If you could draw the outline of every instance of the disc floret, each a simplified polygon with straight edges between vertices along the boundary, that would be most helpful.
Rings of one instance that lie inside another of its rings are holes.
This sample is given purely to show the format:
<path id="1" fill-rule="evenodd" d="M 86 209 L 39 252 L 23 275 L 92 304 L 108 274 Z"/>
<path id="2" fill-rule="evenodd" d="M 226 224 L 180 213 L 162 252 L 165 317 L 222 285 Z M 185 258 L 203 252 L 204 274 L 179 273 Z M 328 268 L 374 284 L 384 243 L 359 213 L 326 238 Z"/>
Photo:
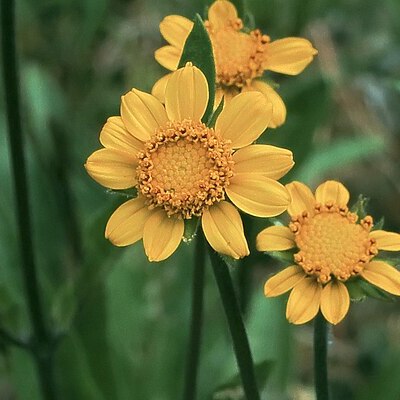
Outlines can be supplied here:
<path id="1" fill-rule="evenodd" d="M 169 122 L 164 126 L 157 129 L 153 139 L 145 144 L 145 148 L 138 156 L 139 161 L 137 171 L 139 189 L 145 197 L 150 208 L 161 207 L 170 215 L 174 215 L 186 219 L 202 215 L 203 211 L 215 203 L 225 199 L 225 188 L 230 184 L 230 179 L 233 175 L 233 166 L 232 151 L 229 141 L 222 139 L 218 132 L 202 123 L 186 119 L 180 122 Z"/>
<path id="2" fill-rule="evenodd" d="M 319 203 L 315 204 L 313 216 L 306 211 L 300 215 L 292 217 L 292 221 L 289 226 L 294 234 L 295 242 L 299 251 L 294 256 L 295 262 L 302 267 L 307 274 L 316 277 L 318 281 L 325 285 L 333 277 L 341 281 L 345 281 L 361 272 L 364 265 L 370 261 L 378 252 L 375 239 L 368 237 L 373 223 L 372 217 L 368 216 L 358 223 L 358 216 L 354 213 L 350 212 L 347 207 L 329 202 L 323 205 Z"/>

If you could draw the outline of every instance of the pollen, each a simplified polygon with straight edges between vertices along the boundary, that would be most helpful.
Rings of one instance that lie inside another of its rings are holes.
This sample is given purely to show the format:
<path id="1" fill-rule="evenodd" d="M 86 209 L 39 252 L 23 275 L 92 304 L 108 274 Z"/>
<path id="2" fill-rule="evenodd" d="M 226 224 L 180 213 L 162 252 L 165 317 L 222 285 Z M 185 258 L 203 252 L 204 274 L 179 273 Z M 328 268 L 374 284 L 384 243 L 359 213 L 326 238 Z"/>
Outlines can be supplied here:
<path id="1" fill-rule="evenodd" d="M 365 264 L 378 253 L 375 240 L 368 236 L 373 224 L 372 218 L 368 216 L 359 222 L 356 214 L 349 212 L 348 207 L 340 207 L 330 202 L 324 205 L 316 204 L 314 216 L 306 212 L 293 218 L 290 227 L 295 234 L 295 241 L 300 251 L 294 255 L 296 263 L 300 265 L 308 275 L 316 277 L 318 281 L 324 284 L 330 281 L 333 277 L 341 281 L 345 281 L 354 276 L 358 275 L 363 269 Z"/>
<path id="2" fill-rule="evenodd" d="M 159 127 L 155 134 L 153 139 L 145 144 L 145 150 L 139 153 L 139 161 L 137 170 L 138 186 L 140 191 L 146 198 L 150 208 L 161 207 L 170 215 L 176 215 L 181 218 L 189 219 L 195 216 L 201 216 L 203 211 L 215 203 L 225 199 L 225 188 L 229 185 L 233 172 L 232 150 L 229 141 L 223 140 L 213 128 L 208 128 L 205 124 L 184 119 L 182 122 L 168 122 L 165 127 Z"/>
<path id="3" fill-rule="evenodd" d="M 223 27 L 214 28 L 210 22 L 206 20 L 205 25 L 209 33 L 213 48 L 216 66 L 217 83 L 224 86 L 233 86 L 242 87 L 250 83 L 253 79 L 262 75 L 264 71 L 263 64 L 268 43 L 270 39 L 267 35 L 263 35 L 258 29 L 254 30 L 249 33 L 242 32 L 243 24 L 241 19 L 238 18 L 230 21 Z"/>

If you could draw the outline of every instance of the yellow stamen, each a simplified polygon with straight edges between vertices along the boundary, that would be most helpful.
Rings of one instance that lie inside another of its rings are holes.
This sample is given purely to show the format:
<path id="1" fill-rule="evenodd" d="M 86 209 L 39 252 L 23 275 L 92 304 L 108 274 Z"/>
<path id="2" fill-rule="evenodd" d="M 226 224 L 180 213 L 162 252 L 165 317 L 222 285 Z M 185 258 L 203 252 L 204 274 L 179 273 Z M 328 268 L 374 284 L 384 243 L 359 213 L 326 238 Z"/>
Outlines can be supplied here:
<path id="1" fill-rule="evenodd" d="M 224 86 L 233 86 L 241 87 L 251 83 L 251 80 L 262 75 L 264 70 L 262 65 L 265 58 L 265 53 L 267 49 L 267 43 L 271 40 L 268 36 L 261 33 L 258 29 L 247 33 L 239 31 L 243 28 L 242 19 L 238 19 L 231 21 L 222 28 L 214 29 L 212 25 L 209 21 L 205 22 L 212 43 L 216 65 L 217 83 Z"/>
<path id="2" fill-rule="evenodd" d="M 175 214 L 185 219 L 202 215 L 203 211 L 216 202 L 224 200 L 225 196 L 225 188 L 229 185 L 229 181 L 233 174 L 232 150 L 228 141 L 223 140 L 215 130 L 202 123 L 189 120 L 185 120 L 181 122 L 168 122 L 166 126 L 158 129 L 153 140 L 146 143 L 144 151 L 139 154 L 139 162 L 137 173 L 140 191 L 146 197 L 150 207 L 163 207 L 169 215 Z"/>
<path id="3" fill-rule="evenodd" d="M 339 280 L 345 281 L 361 272 L 365 264 L 378 253 L 375 240 L 368 236 L 373 223 L 372 219 L 369 215 L 358 223 L 356 214 L 349 212 L 348 207 L 340 207 L 332 203 L 328 203 L 324 205 L 316 204 L 314 216 L 306 212 L 293 218 L 290 227 L 295 234 L 295 241 L 300 251 L 294 255 L 296 263 L 302 266 L 306 273 L 316 277 L 318 281 L 324 284 L 331 280 L 332 275 Z"/>

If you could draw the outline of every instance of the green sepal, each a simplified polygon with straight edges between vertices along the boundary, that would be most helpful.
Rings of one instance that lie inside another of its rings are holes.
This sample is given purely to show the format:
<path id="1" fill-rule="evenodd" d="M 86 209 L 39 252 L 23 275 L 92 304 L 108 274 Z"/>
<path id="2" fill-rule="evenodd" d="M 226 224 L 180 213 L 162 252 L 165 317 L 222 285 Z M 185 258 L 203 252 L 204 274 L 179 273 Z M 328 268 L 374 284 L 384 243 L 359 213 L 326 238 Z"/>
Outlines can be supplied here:
<path id="1" fill-rule="evenodd" d="M 215 83 L 216 77 L 214 60 L 212 46 L 208 33 L 199 14 L 196 14 L 193 27 L 186 41 L 178 66 L 178 68 L 184 67 L 188 61 L 190 62 L 201 70 L 207 79 L 209 91 L 209 98 L 206 110 L 201 121 L 206 123 L 209 119 L 213 111 L 215 96 Z"/>
<path id="2" fill-rule="evenodd" d="M 357 302 L 361 302 L 365 300 L 367 296 L 367 295 L 363 289 L 359 284 L 359 279 L 355 279 L 353 280 L 347 281 L 345 284 L 350 296 L 351 301 Z"/>
<path id="3" fill-rule="evenodd" d="M 132 188 L 122 190 L 108 189 L 107 188 L 107 193 L 113 195 L 118 195 L 129 199 L 136 198 L 138 194 L 137 190 L 138 189 L 134 187 Z"/>
<path id="4" fill-rule="evenodd" d="M 383 228 L 384 224 L 384 218 L 383 216 L 377 221 L 379 222 L 377 222 L 373 225 L 372 230 L 381 230 Z"/>
<path id="5" fill-rule="evenodd" d="M 239 260 L 233 258 L 227 255 L 220 253 L 218 253 L 219 257 L 224 261 L 229 268 L 234 268 L 238 266 L 239 264 Z"/>
<path id="6" fill-rule="evenodd" d="M 357 202 L 351 207 L 350 211 L 358 215 L 359 219 L 363 219 L 367 216 L 367 212 L 366 210 L 370 199 L 361 194 L 358 197 Z"/>
<path id="7" fill-rule="evenodd" d="M 362 279 L 358 279 L 357 283 L 363 291 L 364 292 L 366 297 L 371 297 L 375 299 L 384 301 L 389 302 L 394 302 L 396 298 L 392 295 L 377 287 Z"/>
<path id="8" fill-rule="evenodd" d="M 242 385 L 241 379 L 238 373 L 227 380 L 227 382 L 217 387 L 213 392 L 211 399 L 214 400 L 246 400 Z M 256 377 L 257 382 L 260 390 L 264 388 L 271 373 L 275 362 L 270 360 L 266 360 L 261 362 L 254 365 L 254 369 Z"/>
<path id="9" fill-rule="evenodd" d="M 213 128 L 215 125 L 218 118 L 218 117 L 222 111 L 224 106 L 224 98 L 223 96 L 218 106 L 212 114 L 209 119 L 206 125 L 211 128 Z"/>
<path id="10" fill-rule="evenodd" d="M 288 264 L 294 264 L 294 254 L 298 251 L 294 249 L 290 249 L 292 250 L 278 251 L 269 251 L 264 253 L 270 256 L 270 257 L 287 265 Z"/>
<path id="11" fill-rule="evenodd" d="M 184 222 L 184 227 L 183 242 L 188 243 L 189 243 L 195 238 L 200 221 L 200 218 L 196 217 L 192 217 L 191 219 L 185 219 Z"/>

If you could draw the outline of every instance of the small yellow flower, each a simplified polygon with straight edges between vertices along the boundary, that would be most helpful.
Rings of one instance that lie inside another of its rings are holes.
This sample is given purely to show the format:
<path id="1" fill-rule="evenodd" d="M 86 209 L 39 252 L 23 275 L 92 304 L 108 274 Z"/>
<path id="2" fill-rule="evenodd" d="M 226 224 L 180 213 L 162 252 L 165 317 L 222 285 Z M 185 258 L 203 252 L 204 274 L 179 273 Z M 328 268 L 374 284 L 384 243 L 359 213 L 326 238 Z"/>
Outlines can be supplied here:
<path id="1" fill-rule="evenodd" d="M 400 251 L 400 234 L 378 230 L 371 230 L 373 226 L 372 217 L 368 216 L 359 221 L 357 215 L 348 210 L 349 193 L 341 183 L 334 181 L 327 181 L 317 188 L 314 196 L 308 187 L 299 182 L 292 182 L 286 186 L 292 197 L 292 202 L 288 208 L 291 219 L 289 226 L 274 226 L 264 229 L 257 237 L 257 249 L 261 251 L 280 251 L 297 248 L 298 252 L 293 255 L 296 265 L 290 266 L 268 280 L 265 285 L 264 292 L 267 297 L 278 296 L 292 289 L 288 301 L 286 313 L 287 319 L 294 324 L 302 324 L 313 319 L 320 309 L 326 319 L 333 324 L 339 323 L 348 312 L 350 301 L 349 293 L 346 284 L 347 280 L 360 278 L 392 294 L 400 296 L 400 272 L 396 269 L 383 261 L 373 260 L 378 254 L 378 250 L 393 251 Z"/>
<path id="2" fill-rule="evenodd" d="M 308 40 L 301 38 L 291 37 L 270 42 L 269 36 L 263 34 L 257 29 L 248 33 L 243 31 L 243 22 L 238 16 L 235 6 L 229 0 L 217 0 L 210 7 L 208 13 L 208 19 L 205 23 L 212 43 L 216 67 L 216 79 L 217 87 L 216 104 L 218 104 L 224 94 L 226 102 L 242 91 L 258 91 L 264 94 L 273 105 L 273 114 L 270 127 L 276 127 L 284 123 L 286 116 L 286 107 L 278 93 L 270 86 L 259 79 L 266 70 L 292 75 L 298 75 L 312 61 L 317 52 Z M 170 70 L 176 70 L 181 57 L 185 42 L 193 26 L 191 21 L 181 16 L 173 15 L 165 17 L 160 24 L 161 34 L 170 44 L 155 51 L 155 58 L 161 65 Z M 152 93 L 162 101 L 164 97 L 165 86 L 171 74 L 160 79 L 154 86 Z"/>
<path id="3" fill-rule="evenodd" d="M 242 93 L 226 106 L 217 119 L 214 129 L 200 122 L 206 109 L 209 97 L 207 80 L 201 70 L 189 64 L 173 73 L 166 88 L 165 105 L 151 95 L 134 89 L 122 97 L 121 116 L 110 117 L 100 133 L 100 141 L 104 148 L 95 152 L 88 158 L 85 167 L 92 178 L 107 188 L 118 189 L 137 188 L 138 196 L 121 205 L 111 216 L 106 227 L 105 235 L 116 246 L 130 245 L 143 238 L 145 251 L 150 261 L 160 261 L 170 256 L 180 244 L 184 231 L 184 220 L 201 216 L 202 229 L 209 243 L 216 251 L 238 258 L 246 256 L 249 252 L 240 215 L 234 205 L 252 215 L 263 217 L 278 215 L 285 211 L 291 200 L 286 188 L 277 181 L 293 166 L 292 153 L 288 150 L 266 145 L 251 145 L 267 127 L 272 113 L 271 106 L 260 93 Z M 227 201 L 226 194 L 232 202 Z"/>

